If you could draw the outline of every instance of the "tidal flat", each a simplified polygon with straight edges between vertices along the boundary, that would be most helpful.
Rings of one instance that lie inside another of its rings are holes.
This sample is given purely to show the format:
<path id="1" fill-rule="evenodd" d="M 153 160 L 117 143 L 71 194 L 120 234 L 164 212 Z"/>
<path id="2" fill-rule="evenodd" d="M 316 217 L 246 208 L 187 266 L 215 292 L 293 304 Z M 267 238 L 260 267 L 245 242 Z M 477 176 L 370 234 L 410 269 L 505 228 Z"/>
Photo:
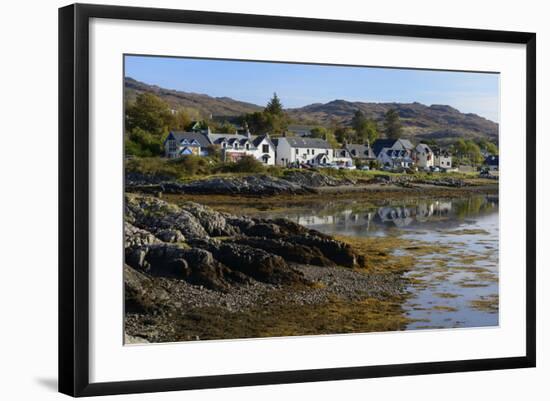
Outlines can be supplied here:
<path id="1" fill-rule="evenodd" d="M 265 282 L 261 277 L 242 279 L 232 284 L 233 273 L 225 273 L 223 288 L 210 288 L 188 277 L 166 277 L 137 269 L 139 274 L 144 273 L 147 285 L 163 293 L 162 300 L 149 307 L 127 308 L 125 330 L 128 335 L 149 342 L 156 342 L 307 335 L 492 326 L 498 325 L 498 195 L 461 192 L 459 197 L 406 196 L 391 200 L 358 196 L 329 196 L 315 200 L 308 196 L 289 199 L 238 199 L 218 196 L 162 196 L 171 208 L 188 207 L 197 203 L 213 211 L 196 213 L 200 217 L 207 213 L 220 213 L 228 221 L 238 221 L 226 216 L 229 210 L 238 219 L 254 221 L 257 226 L 286 221 L 347 246 L 358 262 L 346 267 L 327 262 L 326 255 L 318 255 L 313 264 L 287 259 L 288 277 L 300 277 L 291 281 Z M 237 239 L 239 235 L 221 230 L 212 237 L 208 249 L 201 238 L 187 238 L 173 244 L 189 253 L 198 246 L 212 251 L 223 264 L 224 260 L 219 250 L 226 246 L 262 246 L 255 238 Z M 156 211 L 147 211 L 146 219 L 159 217 Z M 286 235 L 281 235 L 277 241 L 284 242 Z"/>

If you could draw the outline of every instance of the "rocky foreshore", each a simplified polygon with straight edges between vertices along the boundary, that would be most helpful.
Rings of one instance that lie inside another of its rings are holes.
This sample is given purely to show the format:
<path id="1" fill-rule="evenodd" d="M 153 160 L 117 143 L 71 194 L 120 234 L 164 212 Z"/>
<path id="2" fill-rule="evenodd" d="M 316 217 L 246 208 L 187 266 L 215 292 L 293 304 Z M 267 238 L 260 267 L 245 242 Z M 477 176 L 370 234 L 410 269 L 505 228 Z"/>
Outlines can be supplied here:
<path id="1" fill-rule="evenodd" d="M 363 269 L 366 259 L 347 244 L 314 230 L 309 229 L 285 219 L 258 219 L 219 212 L 197 203 L 189 202 L 177 206 L 151 196 L 128 194 L 126 198 L 125 243 L 125 260 L 126 334 L 147 341 L 173 341 L 187 339 L 184 328 L 178 329 L 178 321 L 190 318 L 191 311 L 201 319 L 202 314 L 216 310 L 234 313 L 279 302 L 295 305 L 313 305 L 326 303 L 335 297 L 345 301 L 357 301 L 367 297 L 382 298 L 403 293 L 403 282 L 396 274 L 369 273 Z"/>
<path id="2" fill-rule="evenodd" d="M 157 193 L 197 195 L 237 195 L 252 196 L 289 195 L 300 195 L 315 194 L 327 189 L 336 188 L 340 191 L 361 189 L 365 190 L 387 186 L 406 188 L 422 185 L 434 187 L 451 188 L 463 188 L 468 187 L 468 183 L 461 179 L 443 175 L 439 178 L 427 179 L 405 174 L 401 175 L 381 174 L 359 180 L 346 177 L 335 177 L 314 171 L 302 170 L 289 171 L 282 177 L 277 177 L 266 174 L 212 177 L 183 182 L 168 177 L 135 173 L 128 173 L 126 177 L 126 188 L 128 192 Z"/>

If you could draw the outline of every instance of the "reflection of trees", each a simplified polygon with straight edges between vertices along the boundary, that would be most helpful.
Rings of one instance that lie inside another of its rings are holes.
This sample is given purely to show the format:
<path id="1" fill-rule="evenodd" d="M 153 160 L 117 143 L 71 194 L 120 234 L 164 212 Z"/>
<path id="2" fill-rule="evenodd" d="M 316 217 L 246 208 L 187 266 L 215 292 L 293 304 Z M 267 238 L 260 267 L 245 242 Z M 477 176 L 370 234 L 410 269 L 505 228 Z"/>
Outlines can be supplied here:
<path id="1" fill-rule="evenodd" d="M 475 215 L 484 214 L 495 209 L 498 205 L 498 197 L 492 196 L 474 196 L 469 198 L 457 200 L 454 204 L 454 212 L 457 218 L 462 219 Z"/>

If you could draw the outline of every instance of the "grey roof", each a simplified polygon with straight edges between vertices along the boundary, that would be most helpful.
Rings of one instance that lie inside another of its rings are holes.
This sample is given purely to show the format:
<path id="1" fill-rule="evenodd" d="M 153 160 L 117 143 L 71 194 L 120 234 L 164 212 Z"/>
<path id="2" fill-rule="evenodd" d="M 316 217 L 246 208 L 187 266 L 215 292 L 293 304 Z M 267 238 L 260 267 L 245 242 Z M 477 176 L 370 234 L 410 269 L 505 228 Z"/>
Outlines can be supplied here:
<path id="1" fill-rule="evenodd" d="M 403 148 L 407 150 L 411 150 L 414 149 L 414 145 L 409 141 L 411 140 L 405 139 L 398 139 L 397 141 L 401 144 Z"/>
<path id="2" fill-rule="evenodd" d="M 413 150 L 414 146 L 409 140 L 405 139 L 378 139 L 373 143 L 372 148 L 376 156 L 377 156 L 383 148 L 391 148 L 398 149 Z"/>
<path id="3" fill-rule="evenodd" d="M 291 147 L 298 148 L 315 148 L 330 149 L 331 147 L 327 141 L 323 139 L 319 138 L 315 138 L 293 137 L 285 137 Z"/>
<path id="4" fill-rule="evenodd" d="M 258 147 L 261 142 L 265 139 L 267 139 L 268 143 L 272 145 L 271 146 L 275 147 L 275 146 L 274 142 L 270 139 L 268 135 L 258 135 L 260 136 L 255 136 L 253 140 L 253 145 L 256 147 Z"/>
<path id="5" fill-rule="evenodd" d="M 378 156 L 381 151 L 385 148 L 391 148 L 394 144 L 397 141 L 390 139 L 378 139 L 373 143 L 372 148 L 376 156 Z"/>
<path id="6" fill-rule="evenodd" d="M 431 149 L 428 145 L 421 143 L 417 145 L 416 150 L 419 152 L 429 153 L 433 151 Z"/>
<path id="7" fill-rule="evenodd" d="M 485 164 L 491 166 L 498 166 L 499 164 L 499 157 L 498 155 L 496 156 L 488 156 L 485 160 Z"/>
<path id="8" fill-rule="evenodd" d="M 167 139 L 167 140 L 173 137 L 179 144 L 183 139 L 187 139 L 189 141 L 195 140 L 199 143 L 201 147 L 205 147 L 211 144 L 211 143 L 205 134 L 198 132 L 171 131 Z"/>
<path id="9" fill-rule="evenodd" d="M 375 158 L 374 152 L 372 151 L 371 147 L 367 144 L 345 144 L 344 148 L 349 151 L 352 157 L 362 159 Z"/>

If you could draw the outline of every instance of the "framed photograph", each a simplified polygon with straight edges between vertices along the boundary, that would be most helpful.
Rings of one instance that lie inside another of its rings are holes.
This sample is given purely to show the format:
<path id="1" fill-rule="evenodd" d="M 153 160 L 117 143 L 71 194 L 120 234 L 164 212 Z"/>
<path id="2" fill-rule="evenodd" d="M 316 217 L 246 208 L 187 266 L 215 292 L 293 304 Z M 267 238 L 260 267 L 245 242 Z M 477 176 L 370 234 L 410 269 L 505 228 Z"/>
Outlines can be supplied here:
<path id="1" fill-rule="evenodd" d="M 535 362 L 535 33 L 530 33 L 224 13 L 77 4 L 59 9 L 59 391 L 74 396 L 85 396 L 533 367 Z"/>

